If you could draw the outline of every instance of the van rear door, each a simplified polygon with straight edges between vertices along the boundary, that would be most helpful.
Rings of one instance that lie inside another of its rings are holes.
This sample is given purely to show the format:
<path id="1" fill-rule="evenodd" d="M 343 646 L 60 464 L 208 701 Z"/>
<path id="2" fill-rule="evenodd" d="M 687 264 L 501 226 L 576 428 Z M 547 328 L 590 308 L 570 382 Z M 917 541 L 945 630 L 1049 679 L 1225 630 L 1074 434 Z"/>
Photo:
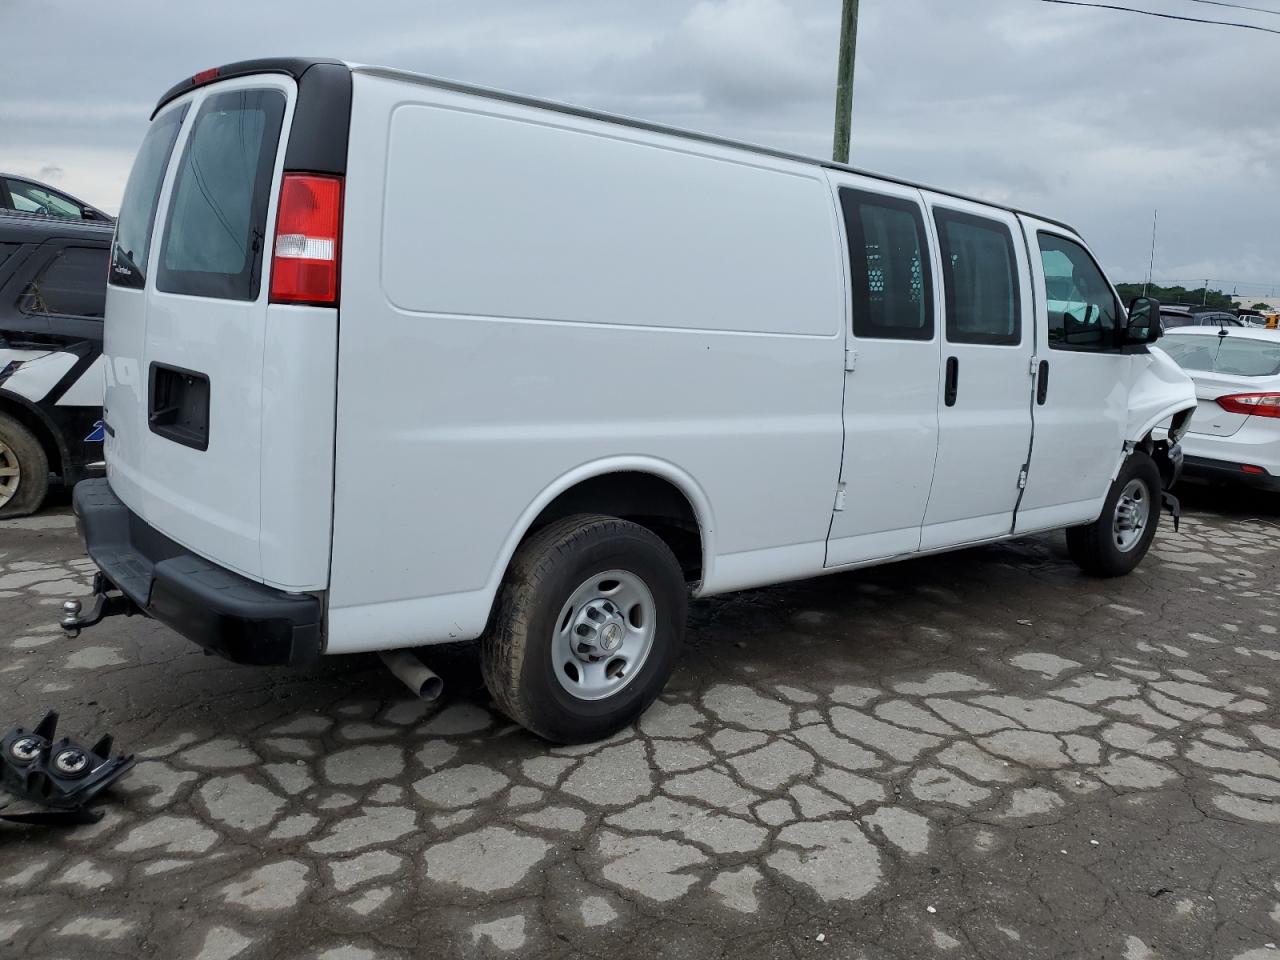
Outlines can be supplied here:
<path id="1" fill-rule="evenodd" d="M 332 455 L 337 349 L 336 282 L 328 303 L 271 302 L 272 258 L 276 246 L 295 260 L 317 248 L 301 235 L 276 243 L 277 206 L 302 82 L 288 68 L 274 67 L 265 73 L 222 68 L 223 78 L 181 95 L 163 108 L 142 148 L 121 211 L 107 310 L 106 350 L 109 362 L 106 408 L 108 477 L 115 494 L 147 523 L 186 548 L 240 574 L 282 589 L 315 590 L 327 584 L 333 474 Z M 337 210 L 333 210 L 334 234 L 327 249 L 335 279 Z"/>

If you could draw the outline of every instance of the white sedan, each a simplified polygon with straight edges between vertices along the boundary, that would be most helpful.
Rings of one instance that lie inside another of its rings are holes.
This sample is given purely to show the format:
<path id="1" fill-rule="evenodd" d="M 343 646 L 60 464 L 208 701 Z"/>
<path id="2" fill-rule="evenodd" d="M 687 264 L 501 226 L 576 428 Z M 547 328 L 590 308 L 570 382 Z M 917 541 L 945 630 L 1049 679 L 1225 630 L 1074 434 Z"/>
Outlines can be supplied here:
<path id="1" fill-rule="evenodd" d="M 1185 327 L 1169 331 L 1157 345 L 1185 370 L 1195 383 L 1198 405 L 1182 443 L 1185 475 L 1206 479 L 1239 481 L 1263 489 L 1280 491 L 1280 332 L 1248 327 Z"/>

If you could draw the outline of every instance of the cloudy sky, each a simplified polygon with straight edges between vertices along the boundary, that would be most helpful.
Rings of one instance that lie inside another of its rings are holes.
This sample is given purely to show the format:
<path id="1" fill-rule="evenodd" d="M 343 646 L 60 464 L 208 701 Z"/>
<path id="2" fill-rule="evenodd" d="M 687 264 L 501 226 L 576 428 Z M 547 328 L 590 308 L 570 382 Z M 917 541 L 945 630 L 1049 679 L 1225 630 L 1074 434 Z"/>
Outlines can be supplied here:
<path id="1" fill-rule="evenodd" d="M 1280 288 L 1280 34 L 1192 24 L 1027 0 L 863 0 L 853 110 L 853 164 L 1017 205 L 1076 224 L 1117 281 L 1145 278 L 1153 207 L 1161 212 L 1154 278 L 1197 285 L 1207 277 L 1250 302 Z M 840 0 L 228 0 L 199 4 L 177 0 L 0 0 L 5 52 L 0 70 L 0 169 L 40 177 L 114 213 L 155 98 L 179 79 L 207 66 L 260 55 L 314 54 L 404 67 L 821 156 L 829 155 Z M 1120 0 L 1133 7 L 1280 28 L 1280 0 L 1238 0 L 1251 7 L 1275 7 L 1278 15 L 1231 9 L 1194 0 Z"/>

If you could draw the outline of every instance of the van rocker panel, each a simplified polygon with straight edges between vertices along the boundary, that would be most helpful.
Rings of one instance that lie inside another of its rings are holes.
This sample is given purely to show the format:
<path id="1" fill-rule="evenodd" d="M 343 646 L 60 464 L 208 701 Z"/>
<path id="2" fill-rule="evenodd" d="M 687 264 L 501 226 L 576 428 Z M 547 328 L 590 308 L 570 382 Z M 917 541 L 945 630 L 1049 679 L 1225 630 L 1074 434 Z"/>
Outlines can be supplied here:
<path id="1" fill-rule="evenodd" d="M 205 649 L 234 662 L 255 665 L 301 664 L 317 661 L 322 649 L 321 602 L 310 594 L 291 594 L 247 579 L 185 549 L 145 523 L 117 497 L 106 479 L 84 480 L 74 488 L 73 507 L 90 556 L 106 579 L 148 616 L 160 621 Z"/>

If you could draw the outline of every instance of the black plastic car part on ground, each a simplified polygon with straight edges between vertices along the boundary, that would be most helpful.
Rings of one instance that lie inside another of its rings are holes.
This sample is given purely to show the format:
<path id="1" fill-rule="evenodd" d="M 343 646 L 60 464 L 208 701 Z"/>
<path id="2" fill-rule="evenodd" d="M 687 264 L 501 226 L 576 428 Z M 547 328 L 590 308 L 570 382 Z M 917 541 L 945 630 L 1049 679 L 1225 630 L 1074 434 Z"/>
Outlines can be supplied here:
<path id="1" fill-rule="evenodd" d="M 15 806 L 0 798 L 0 820 L 28 824 L 69 825 L 98 822 L 103 815 L 89 806 L 99 795 L 135 765 L 133 755 L 110 757 L 114 743 L 111 734 L 104 735 L 90 748 L 64 737 L 55 740 L 59 714 L 50 710 L 32 731 L 17 726 L 0 738 L 0 786 L 19 801 Z"/>
<path id="2" fill-rule="evenodd" d="M 297 664 L 315 662 L 322 652 L 321 603 L 316 595 L 288 593 L 245 578 L 192 553 L 145 523 L 114 494 L 106 479 L 84 480 L 74 489 L 73 506 L 89 555 L 106 579 L 98 589 L 116 590 L 139 611 L 160 621 L 207 650 L 234 662 L 257 665 Z M 81 624 L 64 620 L 64 629 L 78 630 Z M 121 603 L 115 603 L 113 612 L 123 612 Z"/>

